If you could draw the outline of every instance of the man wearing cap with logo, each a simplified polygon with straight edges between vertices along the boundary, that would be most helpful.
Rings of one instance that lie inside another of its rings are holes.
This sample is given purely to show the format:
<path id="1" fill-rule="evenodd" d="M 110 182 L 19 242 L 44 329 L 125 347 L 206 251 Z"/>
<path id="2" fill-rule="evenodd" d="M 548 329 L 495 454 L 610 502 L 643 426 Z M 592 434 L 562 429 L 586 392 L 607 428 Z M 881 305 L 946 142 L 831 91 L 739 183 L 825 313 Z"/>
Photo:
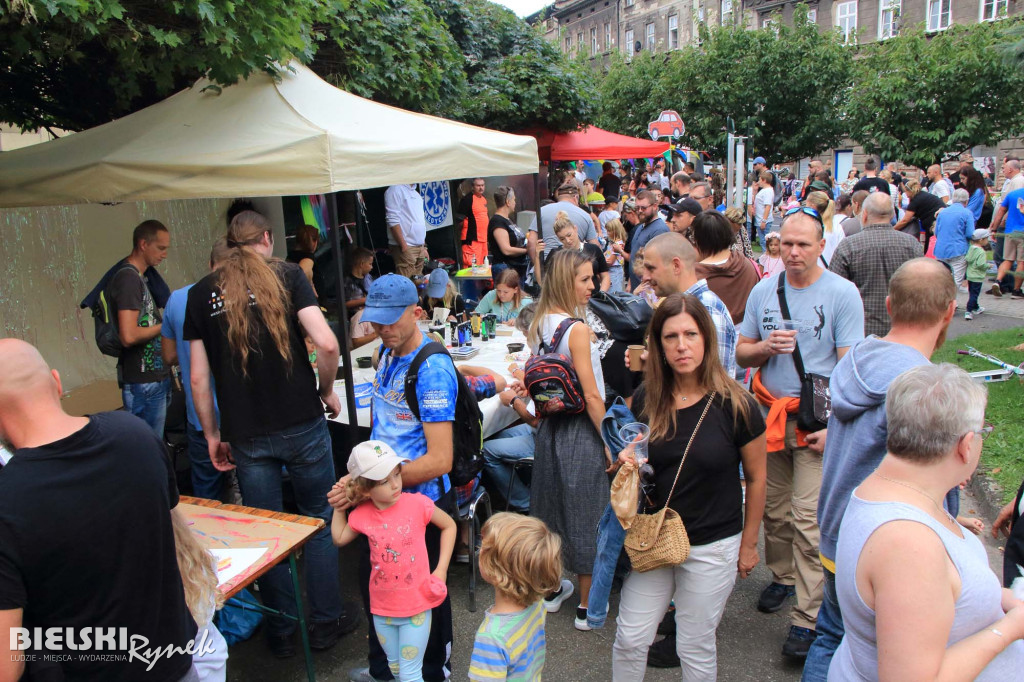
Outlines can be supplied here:
<path id="1" fill-rule="evenodd" d="M 688 197 L 674 204 L 663 207 L 669 212 L 669 223 L 672 231 L 680 234 L 686 237 L 693 245 L 693 238 L 691 228 L 692 223 L 696 216 L 703 212 L 700 202 Z"/>
<path id="2" fill-rule="evenodd" d="M 408 278 L 389 273 L 375 281 L 368 292 L 362 320 L 373 325 L 384 347 L 373 383 L 371 439 L 386 442 L 401 457 L 410 460 L 402 469 L 404 491 L 423 493 L 449 514 L 455 514 L 454 493 L 447 476 L 452 467 L 453 433 L 458 386 L 454 362 L 445 354 L 430 355 L 423 363 L 417 375 L 416 394 L 420 415 L 417 421 L 405 398 L 405 380 L 411 361 L 430 340 L 418 329 L 417 322 L 424 317 L 415 286 Z M 431 631 L 424 658 L 423 675 L 426 682 L 441 682 L 450 676 L 449 654 L 452 640 L 451 600 L 447 598 L 432 613 Z M 369 682 L 392 679 L 385 653 L 380 646 L 371 622 L 369 637 L 369 667 L 350 671 L 352 682 Z M 364 552 L 360 567 L 360 581 L 365 608 L 369 608 L 370 557 L 368 544 L 360 544 Z M 341 479 L 328 496 L 328 500 L 335 509 L 345 509 L 351 506 L 344 491 L 347 476 Z M 426 532 L 427 549 L 432 567 L 438 560 L 440 552 L 440 533 L 432 525 Z"/>

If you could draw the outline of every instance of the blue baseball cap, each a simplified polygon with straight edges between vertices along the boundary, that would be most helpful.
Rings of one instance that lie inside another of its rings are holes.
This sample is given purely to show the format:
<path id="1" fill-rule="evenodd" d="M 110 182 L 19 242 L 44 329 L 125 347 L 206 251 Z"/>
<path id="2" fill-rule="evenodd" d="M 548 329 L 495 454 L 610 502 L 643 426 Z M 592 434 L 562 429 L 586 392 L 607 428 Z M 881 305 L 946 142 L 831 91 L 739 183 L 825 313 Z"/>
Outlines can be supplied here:
<path id="1" fill-rule="evenodd" d="M 766 165 L 766 161 L 764 157 L 760 156 L 756 157 L 755 157 L 752 163 L 756 165 L 757 164 Z"/>
<path id="2" fill-rule="evenodd" d="M 430 273 L 426 289 L 427 296 L 431 298 L 443 298 L 449 281 L 448 273 L 442 268 L 437 268 Z"/>
<path id="3" fill-rule="evenodd" d="M 396 323 L 410 305 L 417 304 L 419 300 L 416 287 L 409 278 L 396 274 L 387 274 L 374 281 L 367 294 L 365 308 L 362 315 L 361 321 L 388 325 Z"/>

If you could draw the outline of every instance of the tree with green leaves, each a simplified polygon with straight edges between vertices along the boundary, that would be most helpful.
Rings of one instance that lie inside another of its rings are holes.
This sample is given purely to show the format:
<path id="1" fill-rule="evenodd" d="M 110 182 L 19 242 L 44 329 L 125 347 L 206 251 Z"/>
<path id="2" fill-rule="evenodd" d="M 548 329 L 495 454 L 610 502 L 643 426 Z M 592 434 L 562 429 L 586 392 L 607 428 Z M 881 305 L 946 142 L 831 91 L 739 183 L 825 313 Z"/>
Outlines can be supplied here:
<path id="1" fill-rule="evenodd" d="M 737 27 L 700 27 L 702 42 L 665 54 L 635 56 L 630 63 L 620 58 L 614 61 L 600 90 L 599 124 L 627 134 L 646 135 L 647 125 L 662 109 L 674 109 L 681 114 L 687 127 L 682 142 L 724 159 L 727 136 L 727 116 L 734 120 L 737 134 L 748 136 L 747 151 L 774 160 L 794 159 L 815 155 L 840 143 L 846 130 L 841 111 L 851 82 L 853 53 L 835 32 L 820 32 L 817 26 L 807 20 L 806 5 L 796 7 L 793 26 L 783 25 L 753 31 Z"/>
<path id="2" fill-rule="evenodd" d="M 986 22 L 968 26 L 954 25 L 941 33 L 927 34 L 921 28 L 864 47 L 861 59 L 857 60 L 854 87 L 847 107 L 846 120 L 852 137 L 870 153 L 922 167 L 957 156 L 974 146 L 991 144 L 1024 131 L 1024 71 L 1018 66 L 1005 63 L 997 45 L 1006 26 Z"/>

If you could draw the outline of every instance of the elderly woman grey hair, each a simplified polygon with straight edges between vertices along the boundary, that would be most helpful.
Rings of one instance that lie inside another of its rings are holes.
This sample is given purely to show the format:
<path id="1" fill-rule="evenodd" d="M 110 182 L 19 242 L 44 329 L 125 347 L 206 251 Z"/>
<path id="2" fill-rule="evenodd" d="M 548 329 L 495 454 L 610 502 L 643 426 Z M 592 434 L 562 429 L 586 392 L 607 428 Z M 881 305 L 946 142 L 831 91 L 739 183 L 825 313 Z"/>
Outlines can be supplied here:
<path id="1" fill-rule="evenodd" d="M 1002 588 L 991 568 L 983 544 L 942 508 L 945 492 L 972 476 L 979 462 L 983 441 L 994 428 L 985 423 L 986 389 L 958 367 L 945 364 L 920 366 L 903 373 L 891 383 L 886 397 L 887 453 L 878 467 L 852 494 L 840 528 L 836 565 L 836 588 L 846 633 L 829 667 L 829 680 L 898 680 L 902 682 L 925 680 L 1015 680 L 1024 666 L 1024 603 Z"/>

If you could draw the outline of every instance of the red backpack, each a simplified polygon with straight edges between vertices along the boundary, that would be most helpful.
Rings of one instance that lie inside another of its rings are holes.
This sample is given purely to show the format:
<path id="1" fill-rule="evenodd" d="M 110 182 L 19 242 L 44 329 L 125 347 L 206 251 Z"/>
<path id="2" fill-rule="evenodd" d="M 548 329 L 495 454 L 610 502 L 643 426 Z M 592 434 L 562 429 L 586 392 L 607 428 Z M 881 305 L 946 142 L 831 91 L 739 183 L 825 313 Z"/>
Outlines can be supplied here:
<path id="1" fill-rule="evenodd" d="M 556 329 L 550 345 L 540 342 L 540 354 L 532 355 L 525 363 L 524 383 L 534 402 L 537 415 L 543 417 L 561 413 L 568 414 L 579 414 L 585 410 L 585 402 L 582 388 L 571 357 L 555 352 L 562 338 L 573 324 L 582 320 L 570 318 L 561 322 Z"/>

